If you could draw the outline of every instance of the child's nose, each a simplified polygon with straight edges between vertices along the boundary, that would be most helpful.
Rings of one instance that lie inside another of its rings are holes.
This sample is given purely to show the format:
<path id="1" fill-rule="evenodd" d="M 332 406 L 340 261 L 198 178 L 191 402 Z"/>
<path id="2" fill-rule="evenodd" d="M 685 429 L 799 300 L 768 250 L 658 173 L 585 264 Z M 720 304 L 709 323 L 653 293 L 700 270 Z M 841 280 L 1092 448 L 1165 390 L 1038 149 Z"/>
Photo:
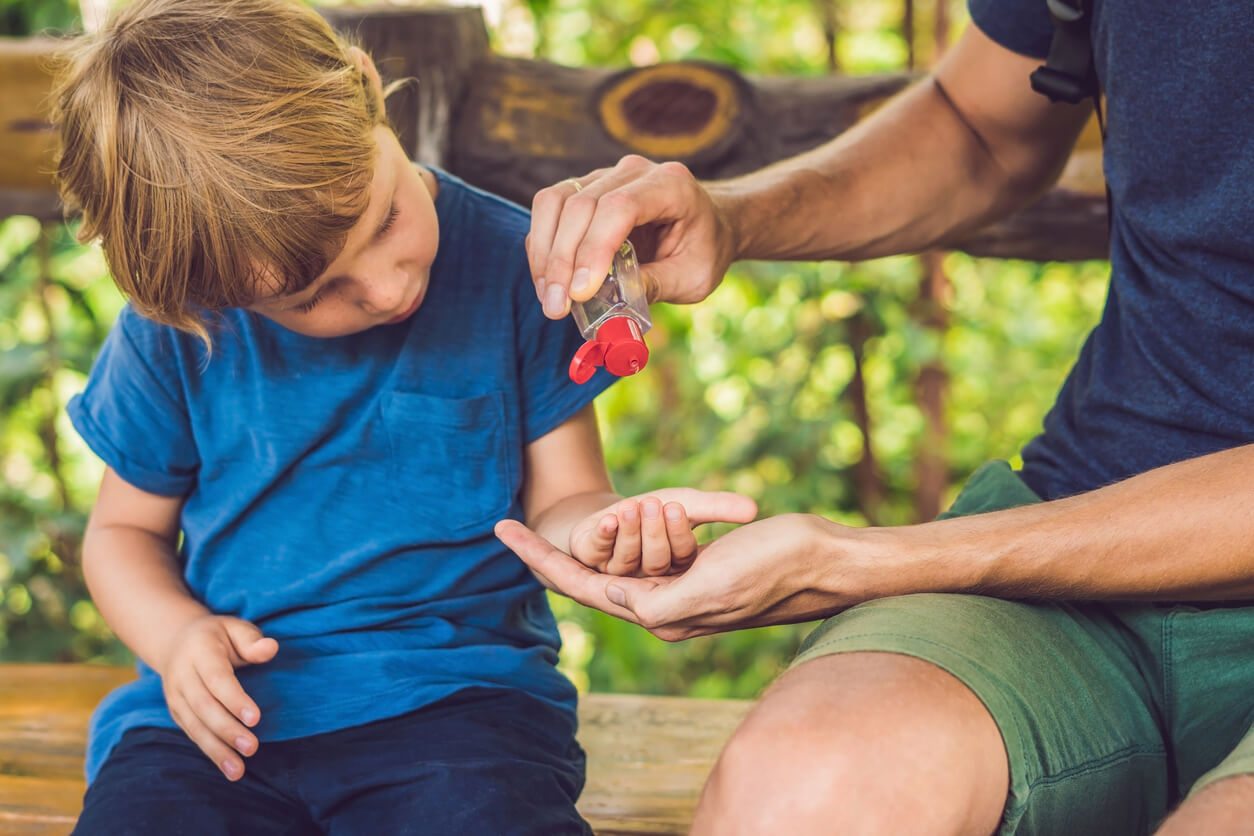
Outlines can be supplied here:
<path id="1" fill-rule="evenodd" d="M 394 277 L 385 279 L 381 277 L 369 283 L 363 304 L 374 314 L 381 314 L 398 311 L 405 303 L 409 283 L 403 273 L 397 272 Z"/>

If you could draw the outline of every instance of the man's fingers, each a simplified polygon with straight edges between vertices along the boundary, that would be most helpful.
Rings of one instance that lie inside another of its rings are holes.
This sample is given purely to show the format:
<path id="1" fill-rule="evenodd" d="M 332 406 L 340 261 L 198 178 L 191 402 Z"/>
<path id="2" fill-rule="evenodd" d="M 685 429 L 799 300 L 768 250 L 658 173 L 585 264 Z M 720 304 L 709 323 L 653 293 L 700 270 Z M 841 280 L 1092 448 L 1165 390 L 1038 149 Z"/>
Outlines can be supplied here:
<path id="1" fill-rule="evenodd" d="M 525 242 L 529 265 L 538 296 L 546 314 L 552 318 L 564 316 L 570 302 L 568 292 L 574 271 L 573 257 L 595 210 L 597 197 L 608 187 L 603 182 L 607 169 L 598 169 L 587 174 L 566 179 L 537 192 L 532 201 L 531 227 Z M 596 280 L 599 287 L 603 275 Z"/>
<path id="2" fill-rule="evenodd" d="M 633 611 L 616 604 L 606 597 L 606 586 L 612 580 L 627 584 L 634 592 L 643 593 L 658 583 L 652 579 L 622 578 L 600 573 L 588 568 L 575 559 L 557 549 L 550 543 L 517 521 L 504 519 L 495 526 L 496 536 L 535 572 L 550 580 L 555 590 L 580 603 L 633 623 L 639 623 Z"/>
<path id="3" fill-rule="evenodd" d="M 586 269 L 592 276 L 609 271 L 615 251 L 634 230 L 649 225 L 665 227 L 675 224 L 684 230 L 682 247 L 675 238 L 668 253 L 652 252 L 639 254 L 648 263 L 662 257 L 665 261 L 680 260 L 684 273 L 710 269 L 709 258 L 700 257 L 695 253 L 714 243 L 696 239 L 692 222 L 701 217 L 707 203 L 696 180 L 684 165 L 674 162 L 656 164 L 638 156 L 630 155 L 621 159 L 612 172 L 601 181 L 603 192 L 574 259 L 575 272 Z M 660 295 L 674 295 L 675 289 L 690 283 L 691 279 L 685 275 L 663 293 L 661 288 L 654 288 L 653 302 Z M 587 299 L 591 294 L 583 295 L 572 288 L 572 298 Z M 703 294 L 685 301 L 697 301 Z"/>

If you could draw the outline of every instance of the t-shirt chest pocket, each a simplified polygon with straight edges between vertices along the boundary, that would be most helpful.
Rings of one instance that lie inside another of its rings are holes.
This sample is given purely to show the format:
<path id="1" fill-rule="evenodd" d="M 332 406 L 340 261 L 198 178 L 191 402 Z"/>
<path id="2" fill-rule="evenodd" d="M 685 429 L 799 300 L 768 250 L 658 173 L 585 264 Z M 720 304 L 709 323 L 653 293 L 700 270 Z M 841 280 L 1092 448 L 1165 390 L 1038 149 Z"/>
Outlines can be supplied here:
<path id="1" fill-rule="evenodd" d="M 429 535 L 438 540 L 443 534 L 464 534 L 475 528 L 490 530 L 490 525 L 507 513 L 519 485 L 518 454 L 507 430 L 504 395 L 499 391 L 468 398 L 451 399 L 416 393 L 392 392 L 383 400 L 383 417 L 391 450 L 390 471 L 396 480 L 395 496 Z"/>

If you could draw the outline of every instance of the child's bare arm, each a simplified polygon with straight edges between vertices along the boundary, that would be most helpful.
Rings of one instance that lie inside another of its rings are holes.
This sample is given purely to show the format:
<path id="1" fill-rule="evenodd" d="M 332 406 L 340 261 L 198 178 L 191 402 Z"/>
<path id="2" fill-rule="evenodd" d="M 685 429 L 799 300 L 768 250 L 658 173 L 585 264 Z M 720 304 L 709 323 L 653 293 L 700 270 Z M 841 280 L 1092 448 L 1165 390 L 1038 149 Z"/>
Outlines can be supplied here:
<path id="1" fill-rule="evenodd" d="M 238 754 L 248 755 L 256 750 L 257 740 L 247 727 L 256 724 L 260 711 L 237 681 L 233 670 L 240 665 L 268 661 L 278 649 L 273 639 L 263 638 L 257 627 L 237 618 L 215 615 L 193 598 L 184 583 L 175 555 L 182 499 L 150 494 L 131 485 L 107 469 L 83 541 L 83 569 L 92 597 L 106 621 L 123 642 L 160 675 L 171 716 L 230 780 L 238 779 L 245 769 Z"/>
<path id="2" fill-rule="evenodd" d="M 624 500 L 614 494 L 605 469 L 594 410 L 590 405 L 556 429 L 529 445 L 526 452 L 523 504 L 527 524 L 547 540 L 596 570 L 621 575 L 660 575 L 684 570 L 697 555 L 697 542 L 691 530 L 695 524 L 714 521 L 747 522 L 756 517 L 756 505 L 751 499 L 732 493 L 671 488 Z"/>
<path id="3" fill-rule="evenodd" d="M 555 429 L 528 445 L 525 450 L 523 492 L 522 500 L 526 524 L 538 533 L 565 551 L 571 529 L 586 517 L 618 500 L 605 467 L 594 408 L 589 405 Z"/>

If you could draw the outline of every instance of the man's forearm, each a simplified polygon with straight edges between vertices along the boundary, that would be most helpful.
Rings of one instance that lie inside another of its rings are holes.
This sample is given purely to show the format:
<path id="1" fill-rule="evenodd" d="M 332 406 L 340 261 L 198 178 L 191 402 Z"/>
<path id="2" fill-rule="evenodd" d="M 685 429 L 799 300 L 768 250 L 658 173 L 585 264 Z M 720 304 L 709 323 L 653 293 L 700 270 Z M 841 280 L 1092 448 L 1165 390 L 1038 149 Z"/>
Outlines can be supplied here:
<path id="1" fill-rule="evenodd" d="M 950 240 L 1026 204 L 1056 179 L 1092 109 L 1087 105 L 1050 104 L 1030 89 L 1027 78 L 1038 61 L 1007 51 L 971 26 L 931 77 L 913 86 L 853 128 L 817 149 L 740 178 L 706 186 L 734 241 L 735 256 L 744 259 L 860 259 L 918 251 Z"/>
<path id="2" fill-rule="evenodd" d="M 857 260 L 920 250 L 951 236 L 960 228 L 979 225 L 1000 207 L 1001 175 L 931 78 L 902 94 L 879 113 L 827 145 L 738 179 L 708 184 L 708 191 L 732 227 L 738 258 L 769 260 Z"/>
<path id="3" fill-rule="evenodd" d="M 903 559 L 897 570 L 911 590 L 964 591 L 1000 596 L 1084 600 L 1201 600 L 1254 599 L 1254 492 L 1249 475 L 1254 471 L 1254 444 L 1166 466 L 1098 490 L 1060 500 L 998 512 L 935 522 L 900 530 L 882 529 Z"/>
<path id="4" fill-rule="evenodd" d="M 180 629 L 191 621 L 210 612 L 192 597 L 183 580 L 170 544 L 155 534 L 128 526 L 99 526 L 89 528 L 84 540 L 83 555 L 84 571 L 93 600 L 106 622 L 118 637 L 149 666 L 161 673 L 167 644 Z"/>

